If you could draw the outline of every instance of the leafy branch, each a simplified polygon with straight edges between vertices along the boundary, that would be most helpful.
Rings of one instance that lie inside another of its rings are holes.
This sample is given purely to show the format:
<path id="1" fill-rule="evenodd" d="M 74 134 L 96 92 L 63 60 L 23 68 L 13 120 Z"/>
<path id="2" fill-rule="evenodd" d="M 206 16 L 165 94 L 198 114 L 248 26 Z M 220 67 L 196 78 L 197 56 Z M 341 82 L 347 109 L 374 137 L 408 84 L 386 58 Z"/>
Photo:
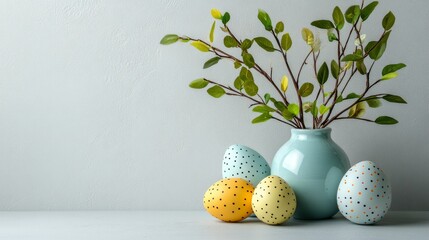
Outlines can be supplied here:
<path id="1" fill-rule="evenodd" d="M 285 32 L 285 25 L 281 20 L 274 25 L 268 13 L 260 9 L 257 17 L 275 44 L 268 38 L 261 36 L 250 38 L 240 39 L 231 29 L 228 25 L 231 17 L 228 12 L 222 13 L 216 9 L 212 9 L 211 13 L 214 19 L 209 35 L 209 42 L 197 38 L 168 34 L 161 40 L 161 44 L 167 45 L 177 42 L 187 42 L 200 51 L 214 54 L 214 56 L 204 63 L 203 68 L 208 68 L 213 66 L 223 59 L 231 61 L 235 69 L 239 70 L 239 74 L 231 84 L 224 84 L 203 78 L 191 82 L 190 87 L 200 89 L 212 85 L 207 91 L 209 95 L 218 98 L 224 95 L 240 97 L 250 100 L 253 111 L 260 114 L 251 123 L 259 123 L 273 119 L 295 128 L 307 128 L 309 114 L 313 128 L 325 128 L 334 121 L 350 119 L 372 122 L 379 124 L 396 124 L 397 120 L 388 116 L 381 116 L 373 120 L 364 118 L 367 104 L 371 109 L 381 106 L 381 100 L 393 103 L 407 103 L 402 97 L 386 93 L 368 95 L 369 91 L 383 82 L 398 77 L 397 71 L 405 67 L 404 63 L 390 64 L 384 67 L 382 73 L 373 79 L 372 72 L 374 65 L 383 55 L 386 49 L 388 40 L 395 22 L 395 15 L 389 11 L 382 20 L 383 31 L 377 40 L 366 42 L 366 34 L 361 33 L 363 26 L 378 4 L 377 0 L 367 4 L 362 0 L 360 5 L 352 5 L 343 13 L 339 6 L 335 7 L 332 13 L 332 20 L 317 20 L 310 23 L 314 27 L 327 31 L 327 41 L 336 44 L 337 57 L 329 61 L 319 61 L 321 41 L 309 28 L 303 28 L 301 32 L 303 40 L 310 48 L 296 73 L 292 69 L 288 54 L 292 47 L 292 39 L 289 33 Z M 273 80 L 273 68 L 266 70 L 256 61 L 251 51 L 254 43 L 267 52 L 280 53 L 286 71 L 281 80 Z M 214 45 L 214 34 L 217 20 L 222 23 L 220 29 L 224 32 L 223 45 L 228 49 L 240 49 L 242 56 L 235 56 L 226 50 Z M 309 82 L 300 83 L 301 73 L 308 64 L 317 82 L 317 92 L 313 83 Z M 349 84 L 357 78 L 364 78 L 364 89 L 360 94 L 352 92 L 345 95 L 349 88 Z M 259 81 L 267 81 L 274 90 L 274 94 L 266 93 L 261 97 L 259 86 Z M 295 94 L 297 103 L 289 101 L 290 94 Z M 288 91 L 289 79 L 294 90 Z M 252 73 L 256 73 L 261 79 L 255 79 Z M 333 77 L 332 87 L 325 83 L 330 82 Z M 350 44 L 354 38 L 354 46 L 350 48 Z"/>

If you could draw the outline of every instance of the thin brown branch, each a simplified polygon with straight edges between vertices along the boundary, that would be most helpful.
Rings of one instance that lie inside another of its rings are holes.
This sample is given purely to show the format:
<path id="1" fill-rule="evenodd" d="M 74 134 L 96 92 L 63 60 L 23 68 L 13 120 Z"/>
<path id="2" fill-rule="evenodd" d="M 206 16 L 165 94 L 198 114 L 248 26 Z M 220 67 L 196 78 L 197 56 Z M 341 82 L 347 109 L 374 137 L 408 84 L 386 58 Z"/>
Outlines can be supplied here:
<path id="1" fill-rule="evenodd" d="M 297 77 L 297 80 L 296 78 L 298 85 L 299 83 L 299 81 L 302 70 L 304 66 L 305 65 L 307 64 L 307 60 L 313 51 L 313 50 L 312 48 L 305 58 L 300 67 Z"/>
<path id="2" fill-rule="evenodd" d="M 347 111 L 356 104 L 362 101 L 365 97 L 365 96 L 369 90 L 381 81 L 381 79 L 379 79 L 372 84 L 365 88 L 365 89 L 361 96 L 355 101 L 352 104 L 345 108 L 330 119 L 325 120 L 324 124 L 323 122 L 322 125 L 324 128 L 332 122 L 338 119 L 341 115 Z"/>
<path id="3" fill-rule="evenodd" d="M 328 120 L 331 115 L 336 104 L 336 100 L 338 96 L 338 88 L 340 84 L 340 82 L 339 80 L 341 72 L 340 72 L 342 68 L 341 65 L 341 50 L 342 46 L 341 41 L 341 36 L 340 32 L 336 27 L 337 37 L 337 54 L 338 68 L 339 70 L 338 75 L 335 79 L 335 86 L 333 91 L 329 96 L 326 101 L 324 99 L 324 103 L 326 107 L 331 98 L 334 97 L 334 99 L 330 108 L 325 116 L 325 121 Z M 320 121 L 323 122 L 323 116 L 322 114 Z"/>
<path id="4" fill-rule="evenodd" d="M 302 100 L 298 93 L 299 91 L 299 86 L 296 78 L 292 71 L 288 61 L 287 56 L 285 52 L 281 51 L 282 56 L 287 69 L 289 74 L 290 75 L 297 95 L 299 106 L 300 111 L 299 112 L 300 115 L 298 119 L 300 123 L 302 128 L 306 128 L 304 118 L 303 111 Z M 280 41 L 278 37 L 272 29 L 272 34 L 274 37 L 279 48 L 282 49 Z"/>
<path id="5" fill-rule="evenodd" d="M 231 96 L 243 97 L 248 99 L 252 101 L 254 103 L 250 105 L 252 106 L 255 105 L 266 105 L 263 101 L 260 95 L 258 95 L 261 99 L 262 100 L 258 100 L 241 92 L 236 90 L 229 86 L 224 85 L 214 81 L 204 78 L 204 80 L 212 84 L 217 85 L 221 87 L 226 90 L 230 91 L 231 92 L 225 94 Z M 273 116 L 272 117 L 272 118 L 291 126 L 295 128 L 299 127 L 293 122 L 287 122 L 279 119 Z M 280 111 L 276 110 L 275 112 L 281 116 L 282 116 L 282 113 Z"/>
<path id="6" fill-rule="evenodd" d="M 349 119 L 358 120 L 370 122 L 374 122 L 376 121 L 364 118 L 360 118 L 346 117 L 340 117 L 335 120 L 346 120 L 348 119 L 351 120 Z"/>
<path id="7" fill-rule="evenodd" d="M 350 76 L 346 82 L 343 88 L 340 93 L 340 96 L 342 96 L 350 81 L 353 77 L 354 75 L 357 71 L 357 69 L 355 69 L 351 72 Z"/>
<path id="8" fill-rule="evenodd" d="M 295 125 L 285 121 L 273 116 L 271 116 L 271 118 L 283 123 L 288 125 L 294 128 L 298 128 L 299 127 Z"/>
<path id="9" fill-rule="evenodd" d="M 240 40 L 235 36 L 227 25 L 224 25 L 230 36 L 237 42 L 240 47 L 241 47 L 242 41 Z"/>

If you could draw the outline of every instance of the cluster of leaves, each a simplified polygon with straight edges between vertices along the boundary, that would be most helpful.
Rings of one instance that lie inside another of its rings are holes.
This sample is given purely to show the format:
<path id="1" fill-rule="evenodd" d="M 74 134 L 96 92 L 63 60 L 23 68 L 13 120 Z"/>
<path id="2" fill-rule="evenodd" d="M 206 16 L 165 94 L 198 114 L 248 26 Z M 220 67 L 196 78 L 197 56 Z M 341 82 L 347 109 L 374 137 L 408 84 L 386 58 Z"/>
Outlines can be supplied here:
<path id="1" fill-rule="evenodd" d="M 268 13 L 262 10 L 258 10 L 258 18 L 265 30 L 271 34 L 271 40 L 262 36 L 242 40 L 236 37 L 228 26 L 231 17 L 228 12 L 222 13 L 216 9 L 211 9 L 211 14 L 214 20 L 209 33 L 209 41 L 173 34 L 167 35 L 161 40 L 161 44 L 168 45 L 179 41 L 188 42 L 199 51 L 215 54 L 203 64 L 203 69 L 210 68 L 223 59 L 231 61 L 238 74 L 231 86 L 204 78 L 196 79 L 189 84 L 190 88 L 201 89 L 209 87 L 206 92 L 213 97 L 219 98 L 225 95 L 242 97 L 246 98 L 252 102 L 253 111 L 259 114 L 251 123 L 259 123 L 274 119 L 296 128 L 307 128 L 306 116 L 312 118 L 312 128 L 324 128 L 334 121 L 344 119 L 353 119 L 374 122 L 378 124 L 397 124 L 397 120 L 388 116 L 380 116 L 374 120 L 363 118 L 367 106 L 374 108 L 381 106 L 381 100 L 393 103 L 407 103 L 402 97 L 387 93 L 369 94 L 370 90 L 380 83 L 398 77 L 397 71 L 405 67 L 403 63 L 390 64 L 384 67 L 381 73 L 375 79 L 371 78 L 373 66 L 383 55 L 387 47 L 389 37 L 395 22 L 395 15 L 389 11 L 384 17 L 381 24 L 383 31 L 377 39 L 365 43 L 366 35 L 361 33 L 363 24 L 370 16 L 378 4 L 376 0 L 366 5 L 363 0 L 361 4 L 350 6 L 344 13 L 337 5 L 332 12 L 332 20 L 325 19 L 314 21 L 310 25 L 327 31 L 327 40 L 337 46 L 337 57 L 329 62 L 319 63 L 321 40 L 308 28 L 302 28 L 302 38 L 309 47 L 309 51 L 297 72 L 292 71 L 289 63 L 288 54 L 292 47 L 292 39 L 289 33 L 285 32 L 285 25 L 281 20 L 274 25 Z M 280 54 L 287 71 L 279 81 L 273 79 L 272 73 L 273 69 L 265 70 L 258 64 L 250 51 L 255 43 L 265 51 Z M 218 21 L 222 24 L 220 28 L 225 34 L 223 44 L 226 49 L 236 48 L 241 50 L 241 56 L 235 56 L 213 45 L 216 26 Z M 305 82 L 301 83 L 301 72 L 306 65 L 310 65 L 317 83 Z M 257 82 L 262 80 L 254 78 L 254 72 L 274 88 L 274 93 L 261 94 Z M 352 92 L 346 93 L 347 87 L 354 78 L 358 78 L 365 87 L 363 91 L 359 93 Z M 296 96 L 297 103 L 289 102 L 290 95 L 289 84 Z M 327 90 L 327 82 L 334 86 Z M 341 31 L 347 26 L 348 30 L 345 34 Z M 354 46 L 350 43 L 354 38 Z"/>

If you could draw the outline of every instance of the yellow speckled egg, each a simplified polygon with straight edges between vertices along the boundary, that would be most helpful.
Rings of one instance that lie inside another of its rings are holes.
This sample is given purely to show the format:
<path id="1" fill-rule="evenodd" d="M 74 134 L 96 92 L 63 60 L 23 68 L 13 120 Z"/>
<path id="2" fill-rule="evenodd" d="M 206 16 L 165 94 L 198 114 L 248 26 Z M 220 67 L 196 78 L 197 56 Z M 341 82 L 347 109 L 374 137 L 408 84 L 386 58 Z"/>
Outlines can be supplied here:
<path id="1" fill-rule="evenodd" d="M 281 178 L 277 176 L 268 176 L 262 180 L 256 187 L 252 199 L 252 207 L 254 212 L 258 219 L 268 224 L 274 225 L 281 224 L 291 218 L 295 212 L 296 208 L 296 198 L 293 189 L 289 186 L 287 182 Z"/>
<path id="2" fill-rule="evenodd" d="M 237 222 L 246 218 L 252 214 L 252 208 L 251 201 L 254 189 L 254 187 L 248 182 L 240 178 L 225 178 L 214 183 L 206 192 L 203 200 L 205 209 L 213 216 L 225 222 Z"/>

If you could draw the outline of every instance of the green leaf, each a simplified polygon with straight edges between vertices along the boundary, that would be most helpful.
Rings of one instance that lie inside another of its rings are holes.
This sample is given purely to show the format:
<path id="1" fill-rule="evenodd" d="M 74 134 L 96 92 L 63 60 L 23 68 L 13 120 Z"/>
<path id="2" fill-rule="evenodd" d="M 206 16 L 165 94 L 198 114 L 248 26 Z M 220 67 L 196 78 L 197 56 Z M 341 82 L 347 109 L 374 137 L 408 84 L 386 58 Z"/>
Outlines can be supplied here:
<path id="1" fill-rule="evenodd" d="M 346 70 L 351 68 L 353 64 L 353 62 L 347 62 L 345 66 L 344 66 L 342 70 Z"/>
<path id="2" fill-rule="evenodd" d="M 283 34 L 283 35 L 281 39 L 281 45 L 284 50 L 287 51 L 291 48 L 292 44 L 292 40 L 289 34 L 290 33 L 287 33 Z"/>
<path id="3" fill-rule="evenodd" d="M 240 76 L 241 77 L 243 81 L 248 81 L 246 80 L 253 81 L 254 81 L 253 75 L 252 75 L 251 71 L 249 71 L 246 67 L 242 67 L 240 73 L 239 77 Z"/>
<path id="4" fill-rule="evenodd" d="M 234 61 L 234 68 L 237 69 L 241 67 L 241 63 L 237 61 Z"/>
<path id="5" fill-rule="evenodd" d="M 210 48 L 210 47 L 204 43 L 200 41 L 194 41 L 190 43 L 192 44 L 191 45 L 197 49 L 202 52 L 208 52 Z"/>
<path id="6" fill-rule="evenodd" d="M 350 107 L 349 113 L 349 117 L 354 118 L 358 118 L 363 116 L 365 112 L 365 107 L 366 109 L 364 102 L 360 102 L 356 104 L 351 108 Z"/>
<path id="7" fill-rule="evenodd" d="M 363 8 L 361 12 L 361 18 L 363 21 L 367 20 L 370 15 L 374 10 L 377 5 L 378 5 L 378 1 L 373 1 L 375 2 L 372 2 Z"/>
<path id="8" fill-rule="evenodd" d="M 369 96 L 367 97 L 362 99 L 362 101 L 370 100 L 375 99 L 380 99 L 380 97 L 376 96 Z"/>
<path id="9" fill-rule="evenodd" d="M 200 79 L 197 79 L 193 81 L 189 84 L 189 87 L 196 89 L 201 89 L 206 87 L 206 86 L 210 83 L 203 78 L 198 78 Z"/>
<path id="10" fill-rule="evenodd" d="M 388 125 L 397 124 L 398 122 L 397 120 L 391 117 L 387 116 L 382 116 L 378 117 L 375 121 L 375 123 L 383 125 Z"/>
<path id="11" fill-rule="evenodd" d="M 310 95 L 313 91 L 314 89 L 314 85 L 311 83 L 307 82 L 303 84 L 300 88 L 298 92 L 301 97 L 306 97 Z"/>
<path id="12" fill-rule="evenodd" d="M 345 19 L 348 23 L 353 24 L 355 24 L 358 19 L 359 19 L 360 15 L 360 7 L 357 5 L 353 5 L 346 10 L 345 15 Z"/>
<path id="13" fill-rule="evenodd" d="M 386 49 L 386 43 L 382 43 L 377 47 L 376 47 L 374 52 L 373 53 L 375 54 L 369 54 L 370 58 L 374 60 L 377 60 L 381 58 L 382 55 L 383 57 L 384 52 Z"/>
<path id="14" fill-rule="evenodd" d="M 243 51 L 248 49 L 252 46 L 253 42 L 252 40 L 246 39 L 242 42 L 241 47 Z"/>
<path id="15" fill-rule="evenodd" d="M 237 90 L 241 91 L 243 89 L 243 85 L 244 81 L 243 80 L 240 76 L 236 78 L 234 82 L 234 86 Z"/>
<path id="16" fill-rule="evenodd" d="M 250 96 L 255 96 L 258 92 L 258 87 L 255 83 L 254 81 L 251 81 L 247 80 L 249 81 L 245 81 L 243 85 L 244 88 L 246 93 Z"/>
<path id="17" fill-rule="evenodd" d="M 280 33 L 284 31 L 284 23 L 281 21 L 280 21 L 276 24 L 275 28 L 275 32 L 276 34 Z"/>
<path id="18" fill-rule="evenodd" d="M 354 53 L 354 54 L 359 56 L 363 56 L 363 53 L 361 49 L 356 49 Z"/>
<path id="19" fill-rule="evenodd" d="M 367 69 L 365 64 L 364 63 L 363 59 L 362 61 L 357 61 L 356 64 L 357 69 L 359 72 L 359 73 L 363 75 L 367 73 Z"/>
<path id="20" fill-rule="evenodd" d="M 255 63 L 254 59 L 252 55 L 248 53 L 243 53 L 243 61 L 246 66 L 250 68 L 252 68 L 255 64 Z"/>
<path id="21" fill-rule="evenodd" d="M 271 97 L 269 93 L 266 93 L 264 96 L 265 104 L 268 104 L 269 102 Z"/>
<path id="22" fill-rule="evenodd" d="M 378 99 L 370 99 L 366 100 L 366 101 L 369 107 L 373 108 L 377 108 L 381 106 L 382 105 L 380 100 Z"/>
<path id="23" fill-rule="evenodd" d="M 382 97 L 382 98 L 387 101 L 389 102 L 398 103 L 405 104 L 407 103 L 402 97 L 395 95 L 388 94 Z"/>
<path id="24" fill-rule="evenodd" d="M 297 116 L 298 115 L 300 110 L 298 105 L 296 104 L 292 103 L 287 106 L 288 111 L 294 115 L 295 116 Z"/>
<path id="25" fill-rule="evenodd" d="M 316 20 L 318 21 L 314 21 L 310 24 L 313 26 L 321 29 L 330 29 L 335 28 L 334 24 L 331 21 L 327 20 Z"/>
<path id="26" fill-rule="evenodd" d="M 260 9 L 258 11 L 258 18 L 264 26 L 267 31 L 271 31 L 272 29 L 272 23 L 270 18 L 268 14 L 264 10 Z"/>
<path id="27" fill-rule="evenodd" d="M 338 65 L 336 61 L 334 60 L 332 60 L 331 63 L 331 72 L 332 76 L 336 79 L 338 79 L 339 73 L 340 70 Z"/>
<path id="28" fill-rule="evenodd" d="M 338 96 L 335 102 L 338 103 L 342 102 L 344 100 L 342 96 L 340 96 L 342 95 Z"/>
<path id="29" fill-rule="evenodd" d="M 392 73 L 389 73 L 385 75 L 384 74 L 381 78 L 381 80 L 389 80 L 397 77 L 398 75 L 398 73 L 394 72 L 390 72 Z"/>
<path id="30" fill-rule="evenodd" d="M 325 84 L 329 76 L 329 70 L 327 65 L 326 62 L 324 62 L 319 69 L 319 70 L 317 74 L 317 79 L 320 85 L 321 85 Z"/>
<path id="31" fill-rule="evenodd" d="M 225 94 L 225 90 L 221 87 L 217 85 L 216 85 L 208 89 L 207 90 L 208 94 L 215 98 L 219 98 Z"/>
<path id="32" fill-rule="evenodd" d="M 185 36 L 186 37 L 180 38 L 179 37 L 179 41 L 185 43 L 189 42 L 191 40 Z"/>
<path id="33" fill-rule="evenodd" d="M 338 40 L 338 39 L 336 35 L 332 30 L 333 29 L 329 29 L 327 32 L 328 40 L 329 42 L 333 42 L 334 40 Z"/>
<path id="34" fill-rule="evenodd" d="M 366 50 L 364 51 L 368 54 L 369 53 L 370 55 L 373 50 L 374 50 L 378 43 L 377 41 L 372 41 L 368 42 L 364 50 Z"/>
<path id="35" fill-rule="evenodd" d="M 323 105 L 320 105 L 319 109 L 319 113 L 322 115 L 326 113 L 328 110 L 329 112 L 330 107 L 326 107 L 326 106 L 322 104 Z"/>
<path id="36" fill-rule="evenodd" d="M 166 35 L 161 39 L 160 44 L 164 45 L 168 45 L 176 42 L 179 40 L 179 36 L 175 34 L 170 34 Z"/>
<path id="37" fill-rule="evenodd" d="M 385 75 L 390 73 L 395 72 L 405 67 L 406 67 L 406 65 L 402 63 L 397 63 L 399 64 L 390 64 L 384 67 L 382 71 L 382 75 Z"/>
<path id="38" fill-rule="evenodd" d="M 346 100 L 360 98 L 361 96 L 355 93 L 351 93 L 347 95 L 346 98 L 342 99 L 344 100 Z"/>
<path id="39" fill-rule="evenodd" d="M 332 93 L 333 92 L 325 92 L 324 95 L 326 97 L 330 96 Z"/>
<path id="40" fill-rule="evenodd" d="M 225 36 L 224 39 L 224 43 L 225 47 L 230 48 L 239 46 L 238 45 L 237 41 L 233 38 L 234 37 L 229 36 Z"/>
<path id="41" fill-rule="evenodd" d="M 274 102 L 274 106 L 281 112 L 283 112 L 284 110 L 288 110 L 287 109 L 284 103 L 279 101 L 274 100 L 276 99 L 271 98 L 271 102 L 272 101 Z"/>
<path id="42" fill-rule="evenodd" d="M 225 25 L 229 22 L 230 18 L 230 14 L 227 12 L 226 11 L 222 17 L 222 23 Z"/>
<path id="43" fill-rule="evenodd" d="M 271 41 L 264 37 L 258 37 L 254 38 L 254 40 L 260 47 L 269 52 L 271 52 L 275 51 L 275 49 Z"/>
<path id="44" fill-rule="evenodd" d="M 219 57 L 214 57 L 210 59 L 204 63 L 203 69 L 206 69 L 218 63 L 221 58 Z"/>
<path id="45" fill-rule="evenodd" d="M 341 30 L 343 27 L 345 22 L 344 20 L 344 16 L 341 10 L 338 6 L 336 6 L 333 11 L 332 15 L 335 25 L 338 30 Z"/>
<path id="46" fill-rule="evenodd" d="M 214 39 L 214 33 L 216 22 L 217 21 L 214 21 L 211 28 L 210 32 L 209 37 L 210 42 L 213 43 Z"/>
<path id="47" fill-rule="evenodd" d="M 295 115 L 288 110 L 289 109 L 284 109 L 282 112 L 282 116 L 287 120 L 292 120 L 294 116 Z"/>
<path id="48" fill-rule="evenodd" d="M 317 117 L 318 113 L 317 103 L 315 100 L 312 104 L 311 109 L 311 114 L 315 117 Z"/>
<path id="49" fill-rule="evenodd" d="M 261 114 L 261 115 L 257 117 L 252 120 L 252 124 L 255 124 L 265 122 L 272 118 L 272 116 L 268 113 L 265 113 Z"/>
<path id="50" fill-rule="evenodd" d="M 358 61 L 362 59 L 362 56 L 355 54 L 351 54 L 347 55 L 340 60 L 344 62 L 349 61 Z"/>
<path id="51" fill-rule="evenodd" d="M 393 26 L 395 22 L 395 17 L 394 15 L 390 10 L 385 16 L 382 21 L 382 25 L 385 31 L 386 31 L 390 30 Z"/>
<path id="52" fill-rule="evenodd" d="M 383 55 L 386 48 L 386 43 L 381 42 L 379 43 L 375 41 L 372 41 L 368 43 L 365 49 L 366 53 L 367 52 L 369 51 L 369 55 L 371 59 L 376 60 L 380 59 L 382 55 Z"/>
<path id="53" fill-rule="evenodd" d="M 276 110 L 266 105 L 259 105 L 255 107 L 254 107 L 252 111 L 255 112 L 265 113 L 268 112 L 273 112 Z"/>
<path id="54" fill-rule="evenodd" d="M 381 38 L 380 42 L 388 44 L 387 43 L 387 42 L 390 36 L 391 32 L 391 30 L 388 31 L 387 30 Z"/>
<path id="55" fill-rule="evenodd" d="M 365 48 L 365 52 L 369 55 L 371 59 L 376 60 L 380 59 L 384 52 L 386 48 L 388 39 L 391 31 L 387 31 L 377 43 L 377 41 L 373 41 L 369 42 Z"/>

